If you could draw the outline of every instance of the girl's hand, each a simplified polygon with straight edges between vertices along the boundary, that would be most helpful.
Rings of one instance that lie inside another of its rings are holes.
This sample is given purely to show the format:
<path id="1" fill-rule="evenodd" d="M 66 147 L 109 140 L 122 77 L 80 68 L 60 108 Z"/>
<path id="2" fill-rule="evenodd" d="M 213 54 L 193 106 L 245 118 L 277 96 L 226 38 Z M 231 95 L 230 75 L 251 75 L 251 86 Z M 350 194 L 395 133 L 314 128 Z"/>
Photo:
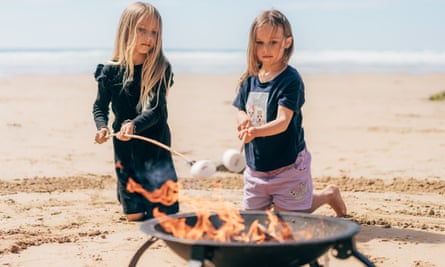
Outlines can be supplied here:
<path id="1" fill-rule="evenodd" d="M 131 139 L 132 138 L 127 135 L 133 135 L 135 130 L 135 126 L 133 122 L 131 121 L 127 121 L 129 122 L 125 122 L 121 127 L 120 131 L 117 133 L 116 138 L 122 141 L 127 141 Z"/>
<path id="2" fill-rule="evenodd" d="M 99 144 L 101 144 L 105 142 L 109 139 L 110 132 L 108 128 L 101 128 L 100 130 L 96 132 L 95 137 L 95 142 Z"/>
<path id="3" fill-rule="evenodd" d="M 237 126 L 237 130 L 240 131 L 245 130 L 243 129 L 247 129 L 252 126 L 251 121 L 247 114 L 243 111 L 239 111 L 237 118 L 237 122 L 238 122 Z"/>
<path id="4" fill-rule="evenodd" d="M 254 127 L 250 127 L 246 129 L 242 129 L 242 130 L 238 132 L 238 137 L 239 139 L 244 141 L 244 143 L 248 143 L 252 141 L 256 136 L 257 138 L 257 129 Z"/>

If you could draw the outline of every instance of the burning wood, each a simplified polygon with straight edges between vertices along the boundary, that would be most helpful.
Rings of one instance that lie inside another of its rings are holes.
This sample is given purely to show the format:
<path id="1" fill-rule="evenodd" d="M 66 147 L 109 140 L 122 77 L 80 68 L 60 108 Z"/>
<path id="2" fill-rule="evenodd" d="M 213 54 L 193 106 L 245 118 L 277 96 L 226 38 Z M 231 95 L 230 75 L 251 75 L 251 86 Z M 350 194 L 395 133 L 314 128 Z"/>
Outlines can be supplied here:
<path id="1" fill-rule="evenodd" d="M 262 232 L 266 235 L 266 241 L 275 241 L 282 242 L 281 238 L 280 238 L 274 233 L 269 233 L 269 232 L 266 227 L 262 224 L 258 223 L 257 226 L 258 230 Z"/>
<path id="2" fill-rule="evenodd" d="M 295 241 L 292 231 L 286 222 L 279 219 L 273 212 L 266 211 L 269 218 L 267 227 L 255 219 L 246 231 L 247 226 L 241 216 L 239 211 L 235 210 L 219 212 L 215 214 L 210 212 L 201 212 L 196 214 L 196 223 L 190 226 L 184 218 L 173 218 L 166 220 L 161 220 L 160 223 L 164 231 L 176 237 L 181 238 L 197 240 L 209 240 L 221 242 L 236 242 L 253 243 L 278 242 Z M 156 210 L 153 215 L 156 217 L 161 217 L 165 215 Z"/>

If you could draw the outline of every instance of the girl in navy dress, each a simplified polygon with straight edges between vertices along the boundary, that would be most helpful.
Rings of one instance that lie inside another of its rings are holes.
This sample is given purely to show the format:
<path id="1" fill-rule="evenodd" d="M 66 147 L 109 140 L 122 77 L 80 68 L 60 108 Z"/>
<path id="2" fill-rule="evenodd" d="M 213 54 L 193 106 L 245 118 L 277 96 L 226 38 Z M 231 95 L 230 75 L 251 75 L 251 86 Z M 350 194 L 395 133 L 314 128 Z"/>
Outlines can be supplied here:
<path id="1" fill-rule="evenodd" d="M 170 65 L 163 53 L 162 42 L 162 22 L 160 14 L 156 8 L 148 3 L 136 2 L 128 6 L 121 15 L 117 31 L 113 55 L 108 63 L 98 65 L 95 74 L 98 87 L 97 96 L 93 106 L 93 113 L 97 131 L 95 135 L 95 141 L 100 144 L 106 142 L 112 132 L 117 133 L 113 138 L 114 158 L 117 177 L 117 196 L 129 221 L 138 221 L 153 218 L 153 211 L 156 207 L 161 212 L 170 214 L 178 212 L 177 191 L 170 192 L 176 196 L 169 196 L 173 201 L 167 202 L 150 200 L 144 196 L 160 188 L 168 182 L 177 182 L 177 176 L 171 153 L 166 150 L 147 142 L 131 138 L 127 135 L 138 135 L 156 140 L 169 146 L 171 142 L 171 136 L 169 127 L 167 123 L 168 116 L 166 99 L 168 91 L 173 83 L 173 73 Z M 112 130 L 109 129 L 109 111 L 110 105 L 113 115 Z"/>

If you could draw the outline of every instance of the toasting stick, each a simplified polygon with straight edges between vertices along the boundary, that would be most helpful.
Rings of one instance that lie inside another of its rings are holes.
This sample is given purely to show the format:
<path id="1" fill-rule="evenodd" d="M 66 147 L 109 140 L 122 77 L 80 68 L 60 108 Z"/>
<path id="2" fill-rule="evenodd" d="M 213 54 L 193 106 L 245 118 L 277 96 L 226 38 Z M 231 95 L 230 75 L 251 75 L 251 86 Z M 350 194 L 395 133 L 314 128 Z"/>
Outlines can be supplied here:
<path id="1" fill-rule="evenodd" d="M 160 147 L 184 159 L 188 165 L 189 164 L 191 166 L 197 161 L 189 159 L 186 156 L 174 150 L 170 147 L 156 140 L 146 137 L 138 135 L 132 134 L 126 134 L 125 136 L 132 138 L 142 140 L 151 143 Z M 112 133 L 114 134 L 110 134 L 109 137 L 116 136 L 117 136 L 117 133 Z"/>
<path id="2" fill-rule="evenodd" d="M 176 151 L 170 147 L 156 140 L 146 137 L 138 135 L 132 134 L 126 134 L 125 136 L 132 138 L 137 139 L 151 143 L 160 147 L 184 159 L 189 166 L 192 166 L 190 171 L 192 176 L 196 178 L 206 178 L 212 176 L 216 171 L 216 166 L 212 161 L 208 160 L 192 160 L 188 158 L 184 155 Z M 108 135 L 108 137 L 117 136 L 117 132 L 112 134 Z"/>

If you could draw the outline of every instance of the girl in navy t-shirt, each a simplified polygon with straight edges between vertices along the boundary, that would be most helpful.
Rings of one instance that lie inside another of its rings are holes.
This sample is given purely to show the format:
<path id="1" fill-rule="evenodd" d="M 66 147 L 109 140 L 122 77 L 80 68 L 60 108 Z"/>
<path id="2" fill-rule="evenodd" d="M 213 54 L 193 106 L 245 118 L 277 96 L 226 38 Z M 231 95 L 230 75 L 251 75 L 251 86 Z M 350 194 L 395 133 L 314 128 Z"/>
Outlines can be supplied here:
<path id="1" fill-rule="evenodd" d="M 289 21 L 282 13 L 276 10 L 270 10 L 262 13 L 255 19 L 251 27 L 249 40 L 247 69 L 241 79 L 238 93 L 232 104 L 239 110 L 237 117 L 238 137 L 245 142 L 245 152 L 247 167 L 244 173 L 244 188 L 243 207 L 248 210 L 263 210 L 271 208 L 277 211 L 295 211 L 312 212 L 324 204 L 329 204 L 335 211 L 337 216 L 346 216 L 346 207 L 337 185 L 330 185 L 319 193 L 313 193 L 311 170 L 311 155 L 307 149 L 302 124 L 302 116 L 301 109 L 305 101 L 304 90 L 304 84 L 296 69 L 288 65 L 289 60 L 293 52 L 294 46 L 292 31 Z"/>

